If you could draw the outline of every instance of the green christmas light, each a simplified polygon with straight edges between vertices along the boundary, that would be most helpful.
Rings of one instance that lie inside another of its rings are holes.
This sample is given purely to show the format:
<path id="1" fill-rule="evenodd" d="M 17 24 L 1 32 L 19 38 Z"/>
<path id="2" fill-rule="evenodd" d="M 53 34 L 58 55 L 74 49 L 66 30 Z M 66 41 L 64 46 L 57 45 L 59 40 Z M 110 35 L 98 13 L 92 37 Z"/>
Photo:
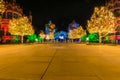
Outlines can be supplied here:
<path id="1" fill-rule="evenodd" d="M 97 33 L 93 33 L 88 35 L 89 39 L 89 42 L 99 42 L 99 37 Z"/>

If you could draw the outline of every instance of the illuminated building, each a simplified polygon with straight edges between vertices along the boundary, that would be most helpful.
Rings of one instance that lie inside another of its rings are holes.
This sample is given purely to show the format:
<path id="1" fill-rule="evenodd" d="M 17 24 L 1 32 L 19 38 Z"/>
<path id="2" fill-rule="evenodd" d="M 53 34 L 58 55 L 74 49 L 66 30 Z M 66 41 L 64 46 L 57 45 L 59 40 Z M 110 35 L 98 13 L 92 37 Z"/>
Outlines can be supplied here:
<path id="1" fill-rule="evenodd" d="M 0 27 L 0 29 L 2 29 L 4 33 L 3 37 L 2 38 L 2 42 L 6 42 L 6 40 L 10 40 L 11 37 L 9 32 L 8 31 L 9 27 L 9 23 L 10 19 L 15 18 L 17 18 L 22 17 L 23 13 L 23 10 L 19 7 L 21 6 L 16 5 L 15 0 L 6 0 L 4 1 L 5 5 L 4 3 L 6 9 L 5 10 L 2 16 L 2 21 Z"/>
<path id="2" fill-rule="evenodd" d="M 54 38 L 55 28 L 55 24 L 52 23 L 52 21 L 49 21 L 49 23 L 45 25 L 45 29 L 46 39 L 49 40 L 49 39 L 53 40 Z"/>
<path id="3" fill-rule="evenodd" d="M 80 26 L 79 25 L 79 24 L 74 21 L 76 20 L 73 20 L 72 23 L 69 24 L 68 28 L 68 32 L 71 32 L 69 31 L 75 29 Z"/>
<path id="4" fill-rule="evenodd" d="M 73 20 L 72 23 L 69 24 L 68 29 L 68 38 L 73 42 L 75 40 L 80 38 L 78 35 L 78 29 L 79 25 L 76 21 L 75 23 L 75 20 Z"/>
<path id="5" fill-rule="evenodd" d="M 113 34 L 110 38 L 113 40 L 117 40 L 120 41 L 120 0 L 111 0 L 111 1 L 107 3 L 107 7 L 114 13 L 115 18 L 114 22 L 115 20 L 115 28 L 116 26 L 115 30 L 114 35 Z"/>
<path id="6" fill-rule="evenodd" d="M 61 42 L 66 41 L 68 39 L 68 35 L 67 32 L 63 31 L 58 31 L 60 32 L 56 32 L 54 36 L 55 38 L 55 40 L 57 40 Z"/>
<path id="7" fill-rule="evenodd" d="M 14 18 L 17 18 L 15 19 L 22 17 L 23 15 L 23 9 L 19 6 L 21 5 L 17 5 L 15 0 L 4 0 L 5 10 L 2 16 L 2 21 L 0 27 L 1 30 L 3 30 L 4 34 L 2 37 L 2 42 L 5 42 L 9 40 L 14 39 L 17 37 L 15 36 L 10 36 L 12 35 L 8 32 L 9 30 L 9 21 Z M 29 19 L 31 23 L 32 21 L 32 17 L 30 14 Z"/>

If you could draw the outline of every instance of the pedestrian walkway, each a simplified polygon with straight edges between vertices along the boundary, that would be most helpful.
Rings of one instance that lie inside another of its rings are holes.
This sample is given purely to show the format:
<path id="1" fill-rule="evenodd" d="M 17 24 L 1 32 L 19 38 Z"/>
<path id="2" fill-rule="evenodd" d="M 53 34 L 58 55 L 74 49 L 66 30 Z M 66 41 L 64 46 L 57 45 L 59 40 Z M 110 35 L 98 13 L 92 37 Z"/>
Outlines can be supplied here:
<path id="1" fill-rule="evenodd" d="M 99 45 L 93 46 L 95 45 L 77 44 L 41 44 L 27 45 L 23 44 L 25 45 L 10 46 L 9 49 L 5 47 L 3 48 L 5 49 L 0 50 L 0 80 L 120 80 L 120 47 L 114 46 L 103 45 Z"/>

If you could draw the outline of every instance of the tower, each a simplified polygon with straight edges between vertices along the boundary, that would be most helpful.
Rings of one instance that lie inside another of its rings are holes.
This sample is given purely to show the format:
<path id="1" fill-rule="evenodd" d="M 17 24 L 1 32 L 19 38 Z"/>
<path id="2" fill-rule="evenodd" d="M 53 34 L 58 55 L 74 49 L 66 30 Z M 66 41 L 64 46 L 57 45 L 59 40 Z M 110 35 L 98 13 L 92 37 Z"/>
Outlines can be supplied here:
<path id="1" fill-rule="evenodd" d="M 30 10 L 29 15 L 29 20 L 32 25 L 32 12 Z"/>

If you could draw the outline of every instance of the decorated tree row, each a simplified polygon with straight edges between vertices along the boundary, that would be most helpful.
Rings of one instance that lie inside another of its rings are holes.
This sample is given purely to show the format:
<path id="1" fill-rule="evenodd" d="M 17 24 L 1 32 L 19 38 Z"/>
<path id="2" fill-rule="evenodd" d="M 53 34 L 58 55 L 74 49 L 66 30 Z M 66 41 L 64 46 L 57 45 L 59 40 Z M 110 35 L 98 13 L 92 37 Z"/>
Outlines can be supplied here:
<path id="1" fill-rule="evenodd" d="M 99 41 L 101 44 L 102 40 L 101 38 L 105 36 L 105 35 L 109 33 L 113 33 L 115 28 L 115 18 L 113 13 L 106 7 L 102 7 L 104 6 L 100 7 L 95 7 L 94 12 L 91 18 L 88 22 L 87 31 L 88 29 L 89 33 L 98 33 L 99 35 Z"/>
<path id="2" fill-rule="evenodd" d="M 23 44 L 23 36 L 26 35 L 30 35 L 34 33 L 33 27 L 32 26 L 27 17 L 20 17 L 22 18 L 14 19 L 14 18 L 11 20 L 10 21 L 9 28 L 9 32 L 13 35 L 20 35 L 21 37 L 21 41 Z"/>
<path id="3" fill-rule="evenodd" d="M 82 36 L 86 34 L 85 30 L 83 30 L 82 26 L 80 26 L 77 28 L 69 31 L 71 32 L 68 33 L 68 37 L 71 39 L 78 39 L 82 37 Z"/>

